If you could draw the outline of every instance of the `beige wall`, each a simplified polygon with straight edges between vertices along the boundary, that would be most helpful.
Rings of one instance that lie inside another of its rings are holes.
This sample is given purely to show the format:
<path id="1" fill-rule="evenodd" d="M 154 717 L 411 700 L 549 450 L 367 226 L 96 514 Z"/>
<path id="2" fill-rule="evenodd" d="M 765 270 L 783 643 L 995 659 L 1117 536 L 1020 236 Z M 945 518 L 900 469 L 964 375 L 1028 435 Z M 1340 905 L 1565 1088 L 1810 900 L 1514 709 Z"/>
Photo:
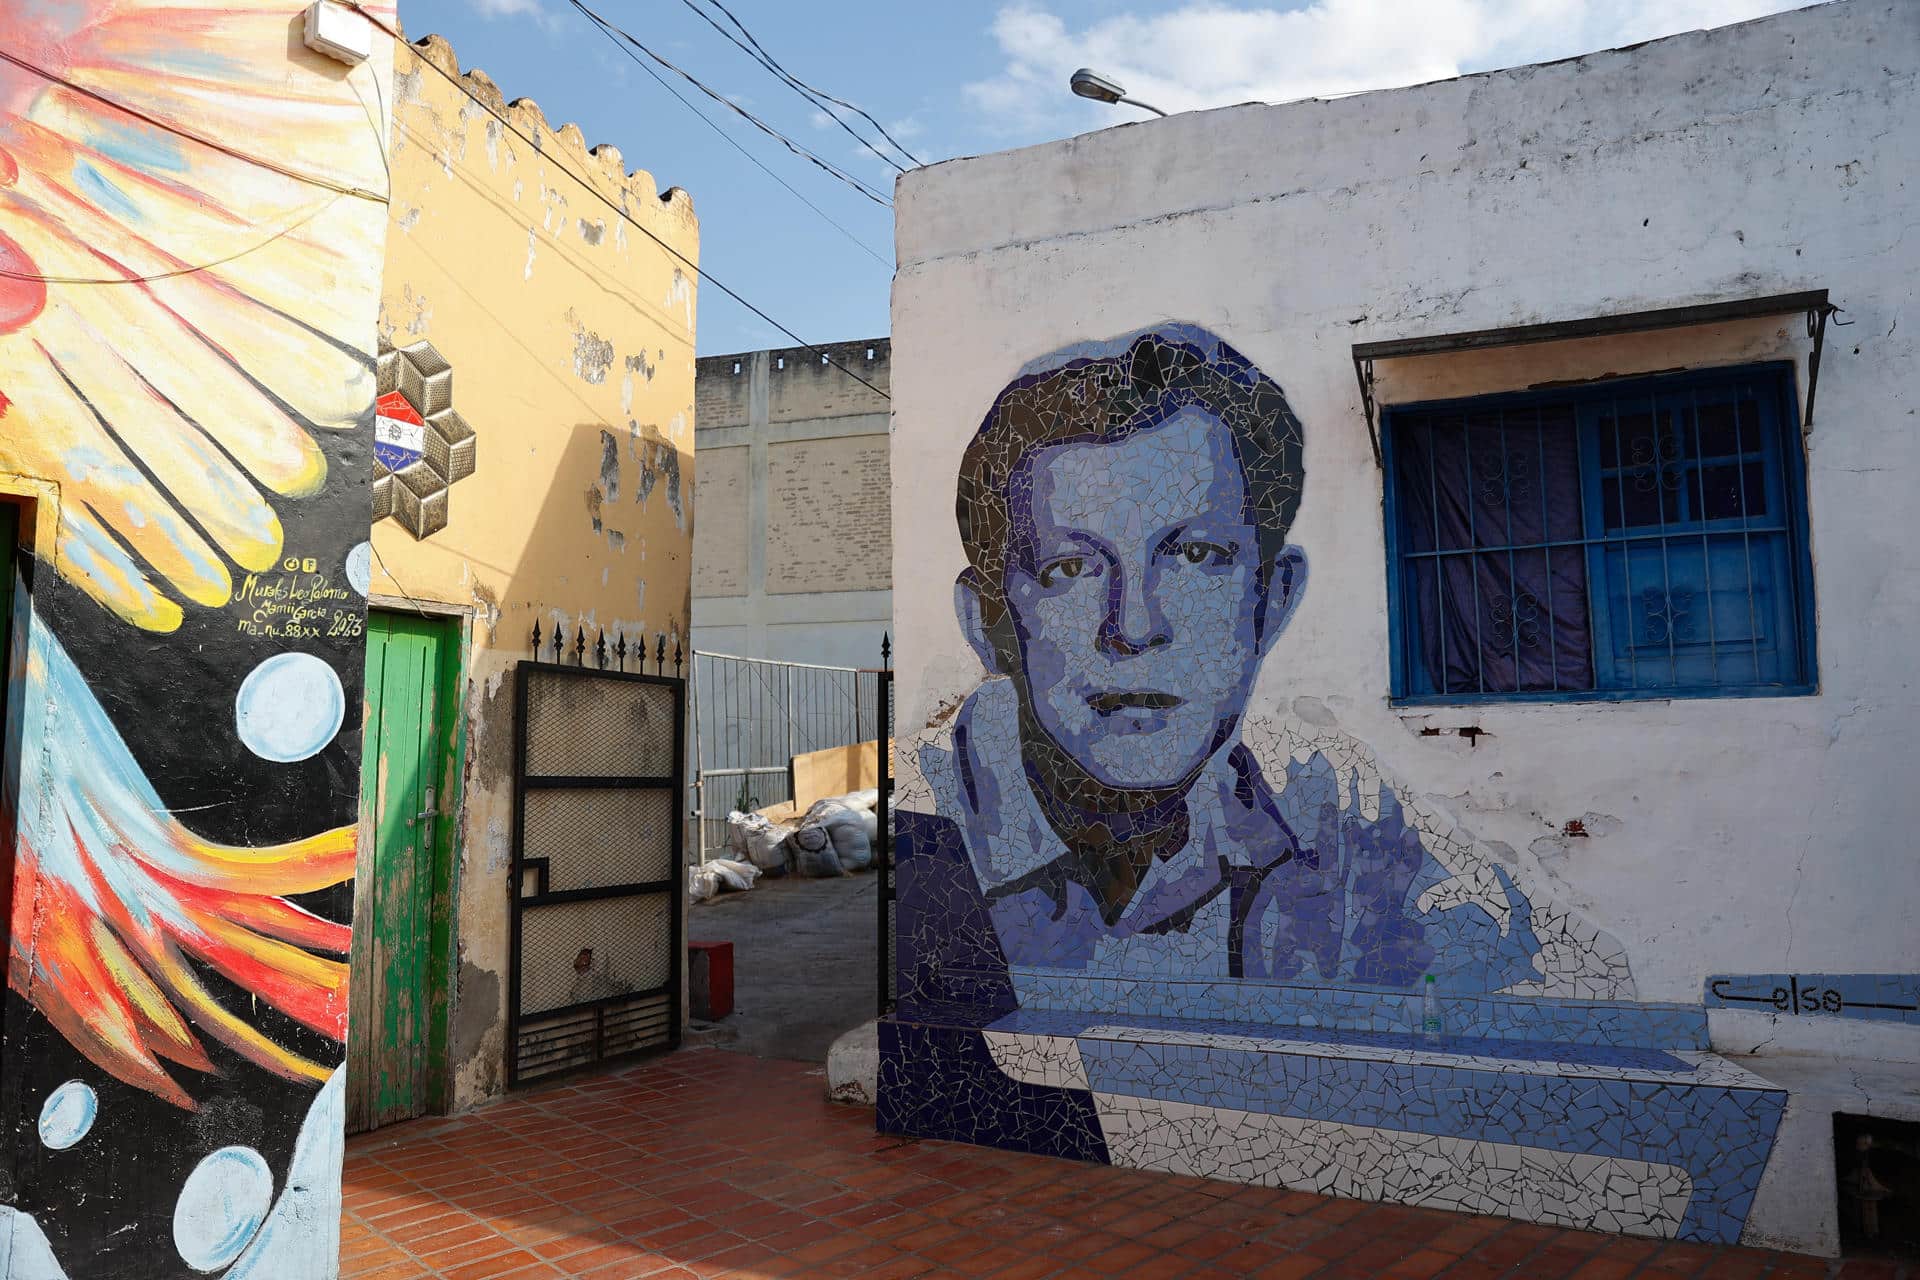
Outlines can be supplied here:
<path id="1" fill-rule="evenodd" d="M 878 338 L 829 345 L 703 357 L 696 368 L 699 450 L 709 478 L 694 577 L 694 639 L 702 651 L 834 665 L 873 666 L 880 662 L 881 638 L 890 625 L 892 568 L 888 469 L 891 342 Z"/>
<path id="2" fill-rule="evenodd" d="M 533 150 L 422 60 L 459 72 L 450 46 L 433 36 L 397 56 L 393 136 L 393 196 L 379 336 L 397 349 L 426 341 L 451 365 L 453 408 L 475 433 L 474 471 L 448 486 L 446 526 L 421 539 L 397 518 L 375 524 L 372 587 L 376 604 L 410 601 L 461 611 L 467 618 L 466 762 L 456 882 L 457 978 L 449 1043 L 456 1107 L 499 1091 L 503 1083 L 513 742 L 512 669 L 530 653 L 532 629 L 623 633 L 684 635 L 689 615 L 693 518 L 694 276 L 649 234 L 697 262 L 697 227 L 690 198 L 678 190 L 660 196 L 649 173 L 625 173 L 619 151 L 603 145 L 590 154 L 575 126 L 552 129 L 530 100 L 507 105 L 482 72 L 468 72 L 463 82 L 541 144 Z M 633 219 L 623 221 L 596 191 Z"/>

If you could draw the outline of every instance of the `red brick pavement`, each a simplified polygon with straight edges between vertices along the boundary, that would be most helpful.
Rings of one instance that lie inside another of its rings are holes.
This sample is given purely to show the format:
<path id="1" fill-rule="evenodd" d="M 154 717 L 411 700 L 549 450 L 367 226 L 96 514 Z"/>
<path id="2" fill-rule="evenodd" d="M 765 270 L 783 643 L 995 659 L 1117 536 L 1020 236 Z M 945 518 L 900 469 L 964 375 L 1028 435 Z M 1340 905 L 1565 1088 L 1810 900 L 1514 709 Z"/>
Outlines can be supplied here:
<path id="1" fill-rule="evenodd" d="M 536 1278 L 883 1277 L 1234 1277 L 1482 1280 L 1487 1277 L 1674 1280 L 1678 1277 L 1900 1277 L 1903 1271 L 1883 1264 L 1838 1264 L 1781 1253 L 1658 1242 L 1110 1168 L 874 1134 L 871 1111 L 826 1104 L 818 1069 L 702 1048 L 509 1099 L 456 1118 L 417 1121 L 353 1140 L 347 1151 L 341 1273 L 352 1280 L 532 1280 Z"/>

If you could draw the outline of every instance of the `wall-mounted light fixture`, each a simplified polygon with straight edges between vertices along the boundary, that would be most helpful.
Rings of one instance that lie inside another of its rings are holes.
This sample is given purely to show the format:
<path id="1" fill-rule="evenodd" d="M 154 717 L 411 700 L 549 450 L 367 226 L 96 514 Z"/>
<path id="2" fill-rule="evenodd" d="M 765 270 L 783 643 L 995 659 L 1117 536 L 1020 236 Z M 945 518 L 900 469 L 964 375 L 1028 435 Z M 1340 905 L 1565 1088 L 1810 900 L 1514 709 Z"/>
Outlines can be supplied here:
<path id="1" fill-rule="evenodd" d="M 1123 103 L 1140 107 L 1163 117 L 1169 114 L 1152 105 L 1127 96 L 1123 88 L 1116 83 L 1087 68 L 1081 68 L 1073 73 L 1070 79 L 1070 86 L 1076 95 L 1110 104 Z"/>

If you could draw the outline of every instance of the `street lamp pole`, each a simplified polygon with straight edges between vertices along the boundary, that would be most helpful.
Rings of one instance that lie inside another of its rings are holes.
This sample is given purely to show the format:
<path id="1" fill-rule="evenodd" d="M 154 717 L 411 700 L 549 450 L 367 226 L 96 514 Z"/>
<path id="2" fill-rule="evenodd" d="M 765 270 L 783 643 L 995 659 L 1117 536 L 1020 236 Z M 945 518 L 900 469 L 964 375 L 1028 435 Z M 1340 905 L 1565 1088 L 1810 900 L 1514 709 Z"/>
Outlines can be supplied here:
<path id="1" fill-rule="evenodd" d="M 1073 73 L 1070 79 L 1070 86 L 1076 95 L 1109 104 L 1128 104 L 1150 111 L 1165 118 L 1169 113 L 1142 101 L 1127 96 L 1124 89 L 1116 83 L 1087 68 L 1081 68 Z"/>

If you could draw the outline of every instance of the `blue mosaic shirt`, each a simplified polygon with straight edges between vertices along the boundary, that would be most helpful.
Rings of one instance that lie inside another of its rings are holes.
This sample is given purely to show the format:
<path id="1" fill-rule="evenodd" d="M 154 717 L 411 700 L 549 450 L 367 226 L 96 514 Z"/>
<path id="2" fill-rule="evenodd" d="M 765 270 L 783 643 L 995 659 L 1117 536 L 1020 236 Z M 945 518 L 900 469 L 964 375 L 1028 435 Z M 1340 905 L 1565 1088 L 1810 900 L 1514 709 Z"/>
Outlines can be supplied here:
<path id="1" fill-rule="evenodd" d="M 969 875 L 939 876 L 944 893 L 972 895 L 974 904 L 920 902 L 935 929 L 938 915 L 985 920 L 1003 965 L 1161 978 L 1239 978 L 1407 989 L 1434 972 L 1447 992 L 1488 992 L 1539 979 L 1529 902 L 1499 868 L 1482 885 L 1467 887 L 1431 855 L 1395 794 L 1383 786 L 1370 806 L 1323 755 L 1285 763 L 1285 782 L 1274 789 L 1248 747 L 1235 740 L 1218 750 L 1188 795 L 1188 841 L 1154 862 L 1116 918 L 1108 923 L 1083 880 L 1077 856 L 1048 824 L 1027 782 L 1019 750 L 1013 689 L 1006 680 L 989 680 L 971 695 L 954 719 L 950 739 L 921 747 L 919 766 L 933 794 L 932 815 L 901 815 L 903 897 L 915 881 L 914 858 L 964 859 Z"/>

